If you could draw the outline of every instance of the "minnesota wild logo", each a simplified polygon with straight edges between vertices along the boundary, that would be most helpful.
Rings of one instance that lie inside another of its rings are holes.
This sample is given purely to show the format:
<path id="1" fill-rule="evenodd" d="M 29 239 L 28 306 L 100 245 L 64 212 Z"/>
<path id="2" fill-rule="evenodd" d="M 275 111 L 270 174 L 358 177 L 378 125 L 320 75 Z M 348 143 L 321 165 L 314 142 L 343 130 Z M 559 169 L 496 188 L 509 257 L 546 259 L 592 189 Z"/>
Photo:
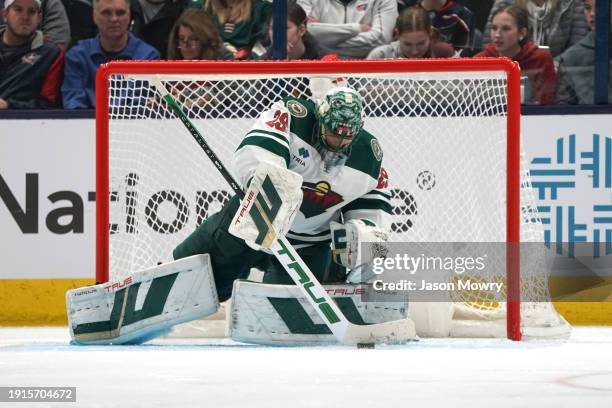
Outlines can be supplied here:
<path id="1" fill-rule="evenodd" d="M 314 217 L 324 212 L 328 209 L 344 201 L 343 197 L 339 194 L 331 190 L 331 187 L 329 183 L 325 181 L 319 181 L 321 182 L 314 183 L 304 182 L 302 186 L 304 197 L 300 210 L 306 218 Z"/>
<path id="2" fill-rule="evenodd" d="M 290 112 L 292 116 L 298 117 L 300 118 L 305 117 L 307 113 L 307 109 L 300 103 L 294 100 L 289 100 L 286 105 Z"/>
<path id="3" fill-rule="evenodd" d="M 383 155 L 382 149 L 379 143 L 376 139 L 372 139 L 371 141 L 371 145 L 373 153 L 376 159 L 379 163 L 382 159 Z"/>

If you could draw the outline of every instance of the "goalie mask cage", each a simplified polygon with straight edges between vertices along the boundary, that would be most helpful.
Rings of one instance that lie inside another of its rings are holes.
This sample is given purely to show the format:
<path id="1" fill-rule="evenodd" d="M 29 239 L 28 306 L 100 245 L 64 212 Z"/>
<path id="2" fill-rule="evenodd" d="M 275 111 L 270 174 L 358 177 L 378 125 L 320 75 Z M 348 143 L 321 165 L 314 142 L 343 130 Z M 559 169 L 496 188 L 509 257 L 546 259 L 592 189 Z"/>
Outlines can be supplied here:
<path id="1" fill-rule="evenodd" d="M 523 302 L 519 299 L 549 299 L 546 269 L 524 271 L 520 266 L 518 246 L 519 242 L 543 242 L 542 226 L 538 216 L 526 166 L 521 161 L 520 134 L 520 72 L 516 63 L 505 59 L 432 59 L 424 60 L 367 61 L 197 62 L 114 62 L 101 66 L 97 79 L 97 173 L 96 273 L 98 282 L 113 280 L 172 258 L 172 249 L 230 197 L 231 190 L 183 125 L 159 97 L 148 80 L 155 75 L 173 95 L 226 166 L 230 164 L 232 154 L 259 113 L 286 94 L 315 99 L 337 81 L 358 91 L 364 99 L 365 129 L 377 137 L 384 151 L 383 165 L 389 175 L 393 208 L 392 241 L 414 242 L 507 242 L 506 264 L 499 268 L 497 277 L 483 276 L 487 280 L 505 280 L 508 302 L 494 302 L 476 298 L 452 299 L 457 322 L 476 330 L 458 331 L 454 334 L 481 337 L 504 336 L 516 340 L 531 329 L 533 336 L 566 334 L 566 324 L 549 302 Z"/>

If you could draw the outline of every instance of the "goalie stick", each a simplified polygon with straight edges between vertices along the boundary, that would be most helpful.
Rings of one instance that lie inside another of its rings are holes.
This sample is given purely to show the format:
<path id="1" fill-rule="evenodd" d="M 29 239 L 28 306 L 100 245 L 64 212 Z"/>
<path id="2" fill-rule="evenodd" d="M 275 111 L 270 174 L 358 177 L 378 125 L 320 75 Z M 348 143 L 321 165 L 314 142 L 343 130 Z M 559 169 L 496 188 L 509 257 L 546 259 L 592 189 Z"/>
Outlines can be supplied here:
<path id="1" fill-rule="evenodd" d="M 327 293 L 311 271 L 284 235 L 276 236 L 276 244 L 270 248 L 273 254 L 295 283 L 303 292 L 306 298 L 340 343 L 347 345 L 390 343 L 413 339 L 416 335 L 413 321 L 409 318 L 368 325 L 357 325 L 350 322 Z M 151 82 L 164 101 L 168 104 L 190 133 L 234 191 L 242 200 L 245 196 L 243 191 L 208 144 L 202 135 L 191 121 L 177 102 L 157 76 L 153 76 Z M 261 200 L 259 194 L 256 199 L 258 211 L 263 212 L 261 207 L 266 207 L 265 200 Z"/>

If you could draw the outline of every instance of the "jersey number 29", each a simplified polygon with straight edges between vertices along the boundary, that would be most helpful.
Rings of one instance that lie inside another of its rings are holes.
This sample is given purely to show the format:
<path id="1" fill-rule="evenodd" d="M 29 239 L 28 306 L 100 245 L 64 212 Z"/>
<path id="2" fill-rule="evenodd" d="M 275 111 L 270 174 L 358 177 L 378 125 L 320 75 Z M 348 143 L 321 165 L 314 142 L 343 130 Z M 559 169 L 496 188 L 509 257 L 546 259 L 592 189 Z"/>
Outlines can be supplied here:
<path id="1" fill-rule="evenodd" d="M 274 114 L 274 119 L 266 122 L 267 125 L 280 131 L 283 132 L 285 131 L 288 123 L 288 114 L 285 112 L 281 112 L 280 110 L 276 110 Z"/>

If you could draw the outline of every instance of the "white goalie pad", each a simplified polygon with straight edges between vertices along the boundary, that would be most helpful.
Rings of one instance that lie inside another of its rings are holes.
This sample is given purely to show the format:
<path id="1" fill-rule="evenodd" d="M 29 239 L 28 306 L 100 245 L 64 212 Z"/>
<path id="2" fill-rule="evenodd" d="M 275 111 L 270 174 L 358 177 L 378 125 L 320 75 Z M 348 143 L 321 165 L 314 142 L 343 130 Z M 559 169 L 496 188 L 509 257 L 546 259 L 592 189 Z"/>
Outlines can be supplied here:
<path id="1" fill-rule="evenodd" d="M 409 311 L 411 319 L 415 322 L 417 336 L 425 338 L 501 338 L 506 337 L 507 333 L 505 313 L 501 312 L 484 317 L 470 308 L 460 303 L 444 302 L 411 302 Z M 552 312 L 543 316 L 532 316 L 528 311 L 523 313 L 521 331 L 524 339 L 567 339 L 571 333 L 571 327 L 562 316 Z"/>
<path id="2" fill-rule="evenodd" d="M 332 236 L 332 254 L 334 262 L 352 270 L 347 277 L 347 282 L 352 283 L 357 283 L 368 282 L 376 276 L 370 268 L 363 268 L 372 262 L 374 258 L 385 257 L 388 251 L 385 244 L 388 240 L 388 233 L 381 228 L 371 225 L 367 225 L 363 220 L 349 220 L 344 223 L 340 223 L 333 221 L 329 224 Z M 362 245 L 365 243 L 369 243 L 369 245 Z"/>
<path id="3" fill-rule="evenodd" d="M 451 336 L 453 324 L 454 305 L 450 302 L 411 302 L 410 307 L 410 315 L 415 323 L 418 336 L 426 338 L 446 338 Z"/>
<path id="4" fill-rule="evenodd" d="M 268 345 L 283 345 L 287 346 L 337 344 L 337 340 L 304 296 L 303 292 L 294 285 L 285 285 L 265 284 L 237 279 L 234 283 L 228 330 L 231 338 L 236 341 Z M 408 331 L 414 333 L 414 325 L 408 317 L 407 300 L 404 295 L 397 295 L 394 302 L 362 302 L 362 296 L 368 289 L 368 285 L 337 284 L 339 285 L 324 285 L 325 290 L 333 298 L 350 320 L 359 324 L 370 324 L 405 319 Z"/>
<path id="5" fill-rule="evenodd" d="M 207 316 L 215 312 L 220 307 L 208 254 L 192 256 L 135 273 L 117 282 L 112 282 L 71 290 L 66 293 L 67 311 L 71 337 L 75 344 L 138 344 L 167 333 L 174 325 Z"/>
<path id="6" fill-rule="evenodd" d="M 261 163 L 257 168 L 238 210 L 231 223 L 229 229 L 230 233 L 245 240 L 249 245 L 257 249 L 262 248 L 270 248 L 275 242 L 277 236 L 283 236 L 288 232 L 302 202 L 303 194 L 301 189 L 302 177 L 298 174 L 286 169 L 267 163 Z"/>

